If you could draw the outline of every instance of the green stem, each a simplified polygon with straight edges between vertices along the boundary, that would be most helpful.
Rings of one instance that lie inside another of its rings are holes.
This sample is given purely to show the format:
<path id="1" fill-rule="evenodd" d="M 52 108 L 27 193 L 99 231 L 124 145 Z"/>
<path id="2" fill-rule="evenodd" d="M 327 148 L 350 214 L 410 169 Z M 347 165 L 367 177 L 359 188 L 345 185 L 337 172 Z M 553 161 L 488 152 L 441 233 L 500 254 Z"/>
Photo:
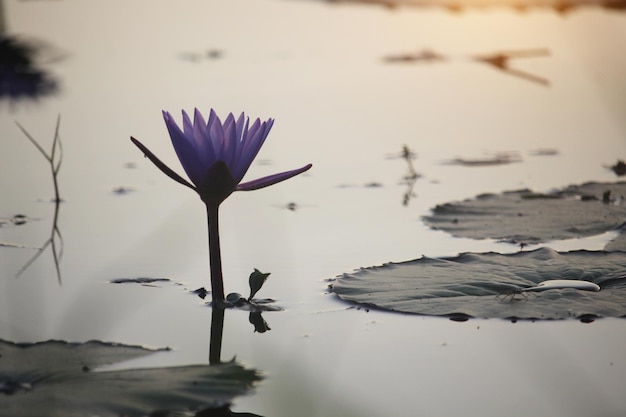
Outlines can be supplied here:
<path id="1" fill-rule="evenodd" d="M 221 305 L 225 298 L 224 293 L 223 278 L 221 260 L 220 244 L 218 218 L 219 204 L 207 204 L 208 229 L 209 239 L 210 267 L 211 285 L 213 305 L 217 306 Z"/>

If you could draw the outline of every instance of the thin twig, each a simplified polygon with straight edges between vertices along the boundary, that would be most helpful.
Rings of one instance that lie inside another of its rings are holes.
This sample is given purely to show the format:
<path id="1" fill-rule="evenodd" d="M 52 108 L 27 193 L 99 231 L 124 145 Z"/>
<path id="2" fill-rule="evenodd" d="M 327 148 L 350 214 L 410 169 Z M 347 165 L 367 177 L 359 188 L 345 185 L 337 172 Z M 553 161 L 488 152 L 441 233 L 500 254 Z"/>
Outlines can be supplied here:
<path id="1" fill-rule="evenodd" d="M 27 138 L 38 150 L 50 164 L 55 196 L 54 200 L 55 204 L 55 208 L 50 236 L 46 241 L 28 261 L 24 265 L 17 273 L 16 277 L 21 276 L 41 255 L 46 250 L 48 246 L 52 247 L 52 251 L 58 282 L 62 283 L 60 267 L 60 259 L 62 258 L 64 245 L 62 236 L 58 227 L 58 221 L 61 199 L 59 190 L 58 177 L 63 158 L 63 150 L 59 134 L 60 126 L 60 114 L 57 118 L 52 147 L 49 155 L 35 139 L 19 122 L 15 122 L 18 127 L 24 134 Z M 57 240 L 58 238 L 59 247 L 57 251 Z"/>

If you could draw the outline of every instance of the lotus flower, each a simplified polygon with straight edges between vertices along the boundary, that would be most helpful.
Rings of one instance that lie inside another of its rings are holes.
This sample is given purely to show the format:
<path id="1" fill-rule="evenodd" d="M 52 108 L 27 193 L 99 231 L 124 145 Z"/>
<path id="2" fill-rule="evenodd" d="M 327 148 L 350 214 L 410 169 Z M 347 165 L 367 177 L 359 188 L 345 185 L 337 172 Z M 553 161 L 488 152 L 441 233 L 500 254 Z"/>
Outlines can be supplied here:
<path id="1" fill-rule="evenodd" d="M 251 125 L 243 112 L 236 120 L 232 113 L 222 122 L 212 109 L 207 122 L 199 111 L 195 108 L 193 124 L 187 113 L 183 111 L 183 129 L 181 130 L 170 113 L 164 110 L 163 115 L 173 146 L 190 182 L 185 179 L 158 159 L 152 152 L 136 139 L 131 136 L 131 141 L 163 172 L 176 181 L 196 191 L 206 205 L 208 218 L 212 293 L 214 302 L 224 301 L 224 296 L 218 226 L 218 207 L 233 191 L 248 191 L 263 188 L 285 180 L 308 170 L 313 165 L 309 164 L 300 168 L 275 174 L 244 183 L 240 183 L 263 144 L 273 124 L 273 119 L 262 122 L 257 118 Z"/>

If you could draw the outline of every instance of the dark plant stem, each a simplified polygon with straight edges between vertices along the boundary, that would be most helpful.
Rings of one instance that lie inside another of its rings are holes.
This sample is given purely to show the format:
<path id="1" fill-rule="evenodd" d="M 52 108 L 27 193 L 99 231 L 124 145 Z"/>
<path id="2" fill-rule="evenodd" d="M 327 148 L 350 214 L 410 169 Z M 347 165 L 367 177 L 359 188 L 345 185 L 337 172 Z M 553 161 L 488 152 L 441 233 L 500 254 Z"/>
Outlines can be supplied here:
<path id="1" fill-rule="evenodd" d="M 219 232 L 219 217 L 218 219 L 219 204 L 207 204 L 208 229 L 209 239 L 210 267 L 211 285 L 213 305 L 215 307 L 220 307 L 223 303 L 225 297 L 224 292 L 221 258 Z"/>
<path id="2" fill-rule="evenodd" d="M 225 308 L 213 305 L 212 310 L 212 314 L 210 334 L 210 340 L 209 363 L 212 365 L 221 363 L 221 356 L 222 342 Z"/>
<path id="3" fill-rule="evenodd" d="M 62 284 L 60 266 L 60 262 L 63 252 L 63 239 L 60 231 L 58 227 L 58 223 L 60 204 L 63 201 L 60 196 L 58 178 L 63 158 L 63 153 L 61 141 L 59 133 L 60 127 L 60 114 L 57 119 L 52 148 L 49 155 L 43 148 L 27 130 L 17 122 L 16 123 L 20 130 L 24 133 L 27 138 L 38 150 L 49 163 L 51 170 L 55 196 L 53 200 L 55 207 L 50 237 L 24 265 L 15 276 L 18 277 L 24 272 L 35 262 L 48 246 L 51 246 L 58 281 L 60 285 Z M 57 237 L 59 246 L 57 249 Z"/>

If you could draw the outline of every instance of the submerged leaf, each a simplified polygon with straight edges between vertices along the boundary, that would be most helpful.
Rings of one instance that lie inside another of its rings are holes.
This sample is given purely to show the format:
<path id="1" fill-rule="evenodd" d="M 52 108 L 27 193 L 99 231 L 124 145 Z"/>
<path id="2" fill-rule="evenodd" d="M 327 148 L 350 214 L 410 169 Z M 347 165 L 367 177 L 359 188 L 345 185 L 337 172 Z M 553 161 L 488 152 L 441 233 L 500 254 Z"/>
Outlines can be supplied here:
<path id="1" fill-rule="evenodd" d="M 554 240 L 568 239 L 598 235 L 617 228 L 623 224 L 626 218 L 626 205 L 623 200 L 626 195 L 626 181 L 615 183 L 589 183 L 578 186 L 571 186 L 557 192 L 546 194 L 535 193 L 529 190 L 510 191 L 499 194 L 484 194 L 470 200 L 439 205 L 434 209 L 432 215 L 424 217 L 424 221 L 433 228 L 443 230 L 455 236 L 477 239 L 485 239 L 489 238 L 513 243 L 536 244 Z"/>
<path id="2" fill-rule="evenodd" d="M 234 362 L 212 365 L 200 365 L 112 371 L 98 371 L 94 368 L 151 354 L 156 351 L 141 347 L 92 341 L 84 343 L 72 343 L 52 341 L 29 344 L 18 344 L 0 340 L 0 402 L 4 415 L 15 417 L 33 417 L 37 416 L 60 417 L 93 415 L 102 417 L 133 416 L 146 416 L 158 410 L 164 416 L 166 411 L 177 412 L 222 407 L 227 404 L 236 396 L 246 393 L 255 381 L 260 379 L 256 371 L 247 369 Z"/>
<path id="3" fill-rule="evenodd" d="M 581 318 L 595 316 L 626 317 L 626 256 L 623 252 L 585 251 L 557 252 L 547 247 L 538 250 L 504 255 L 496 253 L 467 253 L 448 258 L 423 258 L 401 263 L 391 263 L 381 266 L 361 269 L 355 273 L 345 274 L 336 279 L 333 290 L 341 299 L 393 311 L 429 315 L 457 317 L 549 319 L 574 317 Z M 524 288 L 533 289 L 546 280 L 585 280 L 600 286 L 599 292 L 584 291 L 573 288 L 556 288 L 540 292 L 524 293 Z"/>

